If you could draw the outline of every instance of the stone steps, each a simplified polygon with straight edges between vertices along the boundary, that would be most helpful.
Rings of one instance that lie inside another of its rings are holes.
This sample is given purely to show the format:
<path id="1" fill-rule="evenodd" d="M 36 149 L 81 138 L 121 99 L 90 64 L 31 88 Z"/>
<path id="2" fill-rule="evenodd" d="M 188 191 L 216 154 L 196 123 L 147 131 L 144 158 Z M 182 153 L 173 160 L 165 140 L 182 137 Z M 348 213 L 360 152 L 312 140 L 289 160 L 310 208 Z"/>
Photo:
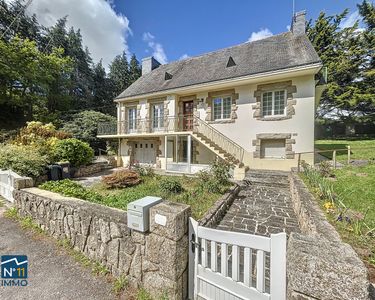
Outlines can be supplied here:
<path id="1" fill-rule="evenodd" d="M 252 185 L 265 186 L 277 188 L 289 188 L 289 180 L 288 176 L 289 172 L 282 171 L 268 170 L 249 170 L 246 174 L 244 181 L 247 185 Z"/>

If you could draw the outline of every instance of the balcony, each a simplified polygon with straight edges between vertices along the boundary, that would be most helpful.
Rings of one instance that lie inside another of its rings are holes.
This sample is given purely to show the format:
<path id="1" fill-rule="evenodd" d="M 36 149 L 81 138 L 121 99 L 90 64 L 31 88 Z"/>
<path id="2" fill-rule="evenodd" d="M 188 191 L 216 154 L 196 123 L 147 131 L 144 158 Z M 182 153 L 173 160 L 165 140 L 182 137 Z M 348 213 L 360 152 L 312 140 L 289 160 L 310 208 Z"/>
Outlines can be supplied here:
<path id="1" fill-rule="evenodd" d="M 156 118 L 148 119 L 150 118 L 137 119 L 122 121 L 115 123 L 98 123 L 98 131 L 97 135 L 102 137 L 109 136 L 137 135 L 145 134 L 149 134 L 166 133 L 172 132 L 193 131 L 193 116 L 179 116 L 175 117 L 168 117 Z"/>

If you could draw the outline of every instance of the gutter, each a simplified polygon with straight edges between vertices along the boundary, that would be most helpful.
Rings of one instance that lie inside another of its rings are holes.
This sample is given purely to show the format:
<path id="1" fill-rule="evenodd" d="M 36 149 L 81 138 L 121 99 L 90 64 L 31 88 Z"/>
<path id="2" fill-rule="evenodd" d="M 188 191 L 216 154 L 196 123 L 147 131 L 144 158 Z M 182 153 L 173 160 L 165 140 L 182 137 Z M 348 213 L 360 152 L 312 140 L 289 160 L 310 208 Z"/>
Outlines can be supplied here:
<path id="1" fill-rule="evenodd" d="M 163 90 L 149 93 L 140 94 L 132 96 L 120 98 L 115 98 L 114 102 L 121 102 L 127 100 L 136 100 L 140 98 L 144 98 L 162 96 L 162 95 L 176 93 L 180 91 L 185 91 L 194 90 L 198 88 L 212 87 L 213 86 L 223 84 L 240 83 L 248 80 L 261 78 L 270 76 L 281 75 L 293 72 L 308 70 L 318 68 L 320 69 L 323 65 L 320 61 L 309 65 L 303 65 L 291 68 L 285 69 L 281 69 L 274 71 L 259 73 L 232 78 L 196 84 L 173 88 Z"/>

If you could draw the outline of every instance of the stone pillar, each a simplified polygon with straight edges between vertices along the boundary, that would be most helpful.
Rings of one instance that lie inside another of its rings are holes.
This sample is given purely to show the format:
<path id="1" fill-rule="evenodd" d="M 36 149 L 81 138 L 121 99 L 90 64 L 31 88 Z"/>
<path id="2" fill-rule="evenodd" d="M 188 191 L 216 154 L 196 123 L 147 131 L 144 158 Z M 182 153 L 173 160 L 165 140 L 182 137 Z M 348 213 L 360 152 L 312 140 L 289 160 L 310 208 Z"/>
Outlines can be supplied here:
<path id="1" fill-rule="evenodd" d="M 184 204 L 165 201 L 150 209 L 150 232 L 146 237 L 145 252 L 142 261 L 142 270 L 143 276 L 142 280 L 144 288 L 150 292 L 155 296 L 167 295 L 169 299 L 186 299 L 187 295 L 188 265 L 188 227 L 189 217 L 191 213 L 190 207 Z"/>

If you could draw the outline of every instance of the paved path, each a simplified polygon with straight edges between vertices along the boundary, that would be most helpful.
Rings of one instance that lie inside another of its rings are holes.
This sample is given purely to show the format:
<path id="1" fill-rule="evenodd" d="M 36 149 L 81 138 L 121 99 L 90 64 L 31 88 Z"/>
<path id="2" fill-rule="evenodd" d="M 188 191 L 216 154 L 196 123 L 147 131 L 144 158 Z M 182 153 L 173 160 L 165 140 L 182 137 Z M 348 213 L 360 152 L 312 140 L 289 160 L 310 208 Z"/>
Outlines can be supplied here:
<path id="1" fill-rule="evenodd" d="M 266 236 L 268 236 L 273 233 L 284 232 L 288 234 L 291 232 L 300 232 L 296 216 L 291 205 L 289 187 L 287 173 L 281 172 L 271 172 L 263 171 L 261 172 L 253 172 L 248 174 L 245 180 L 248 185 L 241 190 L 237 198 L 236 198 L 223 219 L 217 227 L 218 229 L 242 232 Z"/>
<path id="2" fill-rule="evenodd" d="M 112 285 L 107 282 L 105 278 L 93 275 L 89 269 L 84 268 L 62 249 L 56 245 L 56 241 L 51 238 L 40 235 L 35 235 L 27 230 L 22 230 L 17 223 L 6 218 L 2 215 L 5 209 L 3 206 L 0 210 L 0 255 L 16 254 L 27 255 L 29 260 L 28 273 L 28 287 L 4 287 L 0 285 L 0 300 L 17 300 L 21 299 L 34 300 L 53 299 L 55 300 L 64 299 L 74 300 L 117 299 L 111 292 Z"/>

